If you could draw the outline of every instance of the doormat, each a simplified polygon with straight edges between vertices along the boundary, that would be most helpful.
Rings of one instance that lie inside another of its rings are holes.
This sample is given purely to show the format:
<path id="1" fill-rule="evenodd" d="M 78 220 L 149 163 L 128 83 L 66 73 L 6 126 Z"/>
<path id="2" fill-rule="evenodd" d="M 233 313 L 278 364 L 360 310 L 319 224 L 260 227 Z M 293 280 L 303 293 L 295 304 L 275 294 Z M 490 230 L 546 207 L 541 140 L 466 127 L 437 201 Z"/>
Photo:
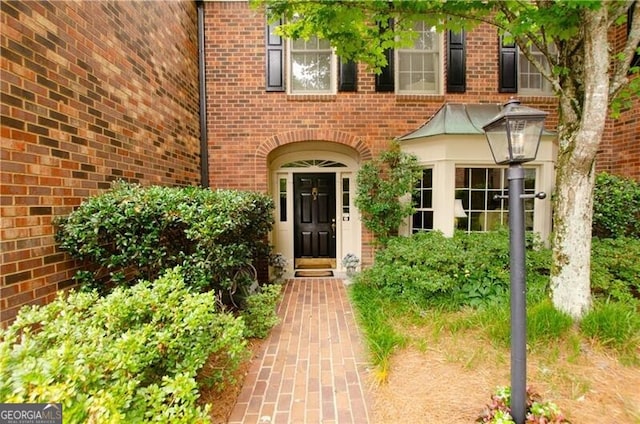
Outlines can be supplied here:
<path id="1" fill-rule="evenodd" d="M 333 277 L 333 271 L 331 270 L 299 270 L 295 272 L 295 277 Z"/>

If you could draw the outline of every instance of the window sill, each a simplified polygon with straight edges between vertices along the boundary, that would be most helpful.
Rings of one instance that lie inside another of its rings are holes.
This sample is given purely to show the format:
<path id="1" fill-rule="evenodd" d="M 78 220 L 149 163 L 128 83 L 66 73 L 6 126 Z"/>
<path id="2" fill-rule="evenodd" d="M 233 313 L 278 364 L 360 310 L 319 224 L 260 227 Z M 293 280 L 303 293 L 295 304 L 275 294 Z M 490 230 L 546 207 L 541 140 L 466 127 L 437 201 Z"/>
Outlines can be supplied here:
<path id="1" fill-rule="evenodd" d="M 425 102 L 445 102 L 445 96 L 438 94 L 396 94 L 396 102 L 399 103 Z"/>
<path id="2" fill-rule="evenodd" d="M 331 93 L 333 94 L 287 94 L 287 101 L 298 102 L 335 102 L 337 99 L 337 94 Z"/>

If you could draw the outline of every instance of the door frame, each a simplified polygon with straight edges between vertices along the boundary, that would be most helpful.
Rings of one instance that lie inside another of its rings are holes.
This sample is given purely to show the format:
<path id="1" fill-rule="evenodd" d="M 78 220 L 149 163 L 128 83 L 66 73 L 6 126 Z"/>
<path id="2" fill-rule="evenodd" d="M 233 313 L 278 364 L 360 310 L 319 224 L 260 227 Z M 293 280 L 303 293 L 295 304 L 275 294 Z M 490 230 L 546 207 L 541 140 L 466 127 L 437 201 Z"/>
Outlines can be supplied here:
<path id="1" fill-rule="evenodd" d="M 361 224 L 360 215 L 354 203 L 356 188 L 356 175 L 359 168 L 358 153 L 348 146 L 336 143 L 311 141 L 289 144 L 275 149 L 269 156 L 269 188 L 275 205 L 274 218 L 274 227 L 269 239 L 274 251 L 283 255 L 290 265 L 286 271 L 285 277 L 291 277 L 295 271 L 294 250 L 294 212 L 293 203 L 294 189 L 293 173 L 334 173 L 336 185 L 335 189 L 336 197 L 336 271 L 344 271 L 340 260 L 348 253 L 353 253 L 362 258 Z M 331 166 L 311 164 L 307 163 L 302 166 L 302 162 L 312 160 L 339 163 L 344 166 Z M 348 191 L 343 190 L 348 183 Z M 344 204 L 346 199 L 349 204 Z"/>

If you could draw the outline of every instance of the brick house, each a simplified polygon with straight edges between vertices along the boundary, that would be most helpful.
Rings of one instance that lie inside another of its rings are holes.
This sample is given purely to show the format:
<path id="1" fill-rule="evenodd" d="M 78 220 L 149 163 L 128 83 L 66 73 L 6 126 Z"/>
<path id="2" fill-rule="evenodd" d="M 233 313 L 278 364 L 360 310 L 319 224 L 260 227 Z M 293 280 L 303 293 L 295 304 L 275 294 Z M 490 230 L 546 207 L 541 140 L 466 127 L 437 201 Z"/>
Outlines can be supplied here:
<path id="1" fill-rule="evenodd" d="M 504 168 L 494 165 L 485 139 L 477 127 L 510 97 L 517 96 L 524 104 L 550 112 L 546 127 L 552 131 L 556 123 L 556 101 L 533 68 L 520 59 L 516 48 L 502 42 L 493 28 L 484 25 L 466 34 L 437 34 L 420 27 L 422 44 L 419 49 L 389 51 L 390 66 L 378 77 L 361 65 L 340 61 L 322 41 L 293 42 L 274 36 L 262 13 L 251 9 L 246 1 L 182 1 L 150 2 L 86 2 L 3 1 L 1 15 L 2 34 L 1 91 L 2 96 L 1 205 L 0 323 L 7 325 L 23 304 L 40 304 L 51 300 L 56 291 L 73 285 L 73 275 L 79 266 L 55 247 L 52 222 L 56 216 L 65 216 L 85 198 L 108 188 L 112 180 L 123 179 L 143 184 L 193 185 L 254 190 L 271 194 L 276 204 L 275 226 L 270 243 L 298 266 L 323 264 L 341 271 L 340 257 L 353 252 L 369 264 L 372 259 L 371 236 L 362 226 L 354 202 L 357 169 L 387 147 L 390 140 L 399 139 L 403 149 L 417 154 L 424 170 L 416 202 L 418 213 L 401 229 L 405 234 L 424 229 L 484 231 L 506 220 L 505 206 L 490 199 L 504 188 Z M 599 169 L 640 179 L 640 107 L 635 107 L 610 123 L 597 161 Z M 545 135 L 537 160 L 528 165 L 526 188 L 532 191 L 553 192 L 554 135 Z M 552 227 L 549 200 L 527 204 L 527 226 L 546 236 Z M 623 26 L 611 38 L 625 39 Z"/>

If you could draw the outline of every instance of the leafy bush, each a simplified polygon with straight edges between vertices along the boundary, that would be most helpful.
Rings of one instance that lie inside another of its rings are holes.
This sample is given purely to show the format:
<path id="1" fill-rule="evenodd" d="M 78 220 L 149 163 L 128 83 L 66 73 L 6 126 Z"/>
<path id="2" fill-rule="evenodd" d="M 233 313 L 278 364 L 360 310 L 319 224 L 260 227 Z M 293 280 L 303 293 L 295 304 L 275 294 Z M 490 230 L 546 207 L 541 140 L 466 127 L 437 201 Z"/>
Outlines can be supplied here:
<path id="1" fill-rule="evenodd" d="M 525 423 L 539 424 L 560 424 L 569 422 L 563 415 L 555 404 L 551 402 L 543 402 L 541 396 L 527 388 L 526 397 L 526 412 Z M 499 387 L 491 397 L 491 402 L 480 417 L 475 421 L 479 423 L 500 424 L 516 424 L 510 414 L 511 392 L 511 387 Z"/>
<path id="2" fill-rule="evenodd" d="M 616 239 L 603 239 L 593 238 L 592 245 L 591 279 L 593 294 L 601 298 L 608 298 L 625 302 L 640 298 L 640 242 L 639 238 L 621 237 Z"/>
<path id="3" fill-rule="evenodd" d="M 245 337 L 252 337 L 265 338 L 273 326 L 277 325 L 279 321 L 276 311 L 277 303 L 280 297 L 282 286 L 278 284 L 270 284 L 262 287 L 259 293 L 253 294 L 246 299 L 246 305 L 241 314 L 246 325 Z"/>
<path id="4" fill-rule="evenodd" d="M 581 332 L 587 336 L 598 339 L 603 345 L 623 350 L 630 346 L 637 348 L 640 337 L 640 316 L 637 305 L 619 302 L 596 302 L 593 309 L 584 317 L 580 324 Z"/>
<path id="5" fill-rule="evenodd" d="M 272 200 L 263 194 L 225 190 L 214 191 L 195 187 L 173 188 L 156 186 L 146 187 L 119 182 L 114 184 L 111 190 L 87 200 L 69 216 L 60 220 L 56 236 L 60 246 L 75 258 L 87 261 L 93 265 L 93 272 L 80 274 L 86 284 L 91 284 L 106 275 L 116 282 L 125 280 L 132 281 L 138 277 L 153 279 L 166 269 L 178 265 L 182 266 L 188 284 L 207 289 L 227 290 L 233 285 L 233 278 L 238 269 L 248 266 L 258 257 L 267 257 L 266 237 L 272 226 Z"/>
<path id="6" fill-rule="evenodd" d="M 640 238 L 640 183 L 630 178 L 626 178 L 605 173 L 600 173 L 596 178 L 594 193 L 593 222 L 593 235 L 602 238 L 632 237 Z"/>
<path id="7" fill-rule="evenodd" d="M 399 297 L 422 305 L 436 303 L 456 308 L 463 305 L 478 307 L 507 301 L 509 290 L 509 247 L 508 232 L 504 229 L 496 232 L 466 234 L 459 231 L 453 238 L 448 238 L 437 232 L 420 233 L 407 237 L 397 237 L 390 240 L 387 248 L 377 254 L 374 266 L 363 272 L 362 281 L 372 284 L 390 296 Z M 550 251 L 542 247 L 539 242 L 530 236 L 527 258 L 527 283 L 531 298 L 538 300 L 543 298 L 547 290 L 550 261 Z"/>
<path id="8" fill-rule="evenodd" d="M 142 282 L 130 288 L 116 288 L 110 295 L 100 298 L 96 293 L 72 293 L 42 307 L 23 308 L 14 323 L 0 335 L 0 402 L 16 403 L 37 402 L 58 402 L 63 403 L 65 422 L 139 422 L 154 421 L 178 423 L 208 422 L 207 407 L 197 407 L 198 389 L 195 375 L 212 354 L 221 358 L 221 363 L 210 383 L 220 385 L 229 380 L 246 350 L 243 338 L 244 325 L 240 319 L 215 311 L 215 293 L 191 293 L 185 285 L 179 269 L 173 269 L 153 283 Z"/>
<path id="9" fill-rule="evenodd" d="M 355 203 L 361 212 L 363 223 L 374 235 L 376 243 L 385 246 L 390 237 L 396 234 L 403 219 L 412 214 L 414 210 L 410 201 L 404 201 L 402 197 L 413 192 L 416 183 L 420 178 L 421 170 L 415 155 L 402 152 L 398 143 L 394 141 L 389 149 L 381 153 L 379 157 L 363 164 L 357 175 L 357 190 Z"/>

